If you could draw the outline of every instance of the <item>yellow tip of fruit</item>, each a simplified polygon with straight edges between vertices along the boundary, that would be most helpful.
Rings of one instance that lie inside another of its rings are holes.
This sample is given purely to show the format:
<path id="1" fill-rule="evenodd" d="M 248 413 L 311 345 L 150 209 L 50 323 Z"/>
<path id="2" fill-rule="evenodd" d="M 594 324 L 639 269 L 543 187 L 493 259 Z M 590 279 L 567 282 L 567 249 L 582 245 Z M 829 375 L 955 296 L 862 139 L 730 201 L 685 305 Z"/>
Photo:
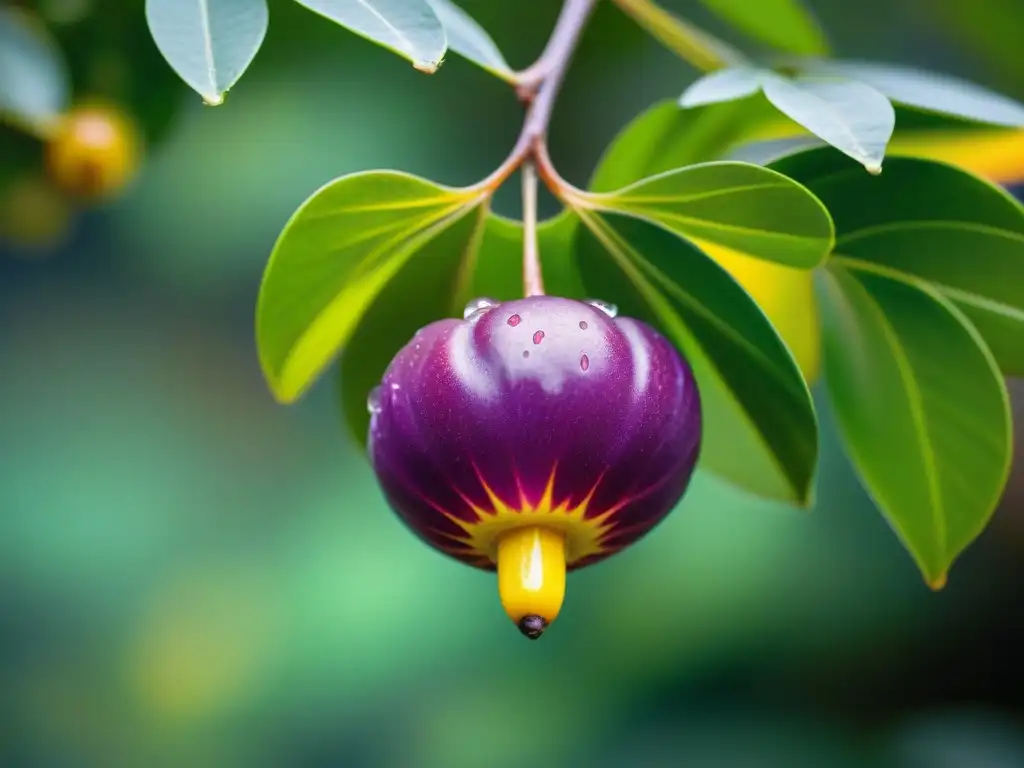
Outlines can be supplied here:
<path id="1" fill-rule="evenodd" d="M 505 611 L 522 633 L 531 639 L 537 639 L 556 618 L 564 601 L 566 580 L 566 551 L 564 534 L 539 526 L 530 526 L 511 530 L 498 540 L 497 563 L 499 595 Z"/>

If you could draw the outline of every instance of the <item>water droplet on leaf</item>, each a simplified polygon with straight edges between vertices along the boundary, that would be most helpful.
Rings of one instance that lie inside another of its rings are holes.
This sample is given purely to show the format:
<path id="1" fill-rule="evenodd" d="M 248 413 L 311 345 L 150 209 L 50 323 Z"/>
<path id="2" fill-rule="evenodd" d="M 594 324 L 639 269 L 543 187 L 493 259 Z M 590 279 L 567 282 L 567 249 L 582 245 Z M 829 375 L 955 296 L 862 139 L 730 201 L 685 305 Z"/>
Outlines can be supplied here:
<path id="1" fill-rule="evenodd" d="M 615 318 L 618 313 L 618 307 L 611 303 L 596 299 L 589 299 L 585 302 L 603 312 L 611 318 Z"/>
<path id="2" fill-rule="evenodd" d="M 499 303 L 493 299 L 485 297 L 471 299 L 465 306 L 463 316 L 465 320 L 477 313 L 496 306 Z"/>

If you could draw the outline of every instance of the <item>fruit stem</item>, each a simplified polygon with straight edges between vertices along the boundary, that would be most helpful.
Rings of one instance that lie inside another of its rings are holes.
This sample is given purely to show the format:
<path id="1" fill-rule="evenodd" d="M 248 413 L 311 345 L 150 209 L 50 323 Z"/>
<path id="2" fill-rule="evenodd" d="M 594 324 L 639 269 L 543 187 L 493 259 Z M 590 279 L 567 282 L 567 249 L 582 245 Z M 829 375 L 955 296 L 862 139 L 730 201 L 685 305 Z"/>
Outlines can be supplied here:
<path id="1" fill-rule="evenodd" d="M 537 639 L 556 618 L 564 601 L 566 582 L 566 551 L 564 534 L 542 526 L 526 526 L 509 531 L 498 540 L 497 562 L 499 595 L 505 611 L 522 633 L 531 639 Z"/>
<path id="2" fill-rule="evenodd" d="M 523 217 L 523 271 L 524 293 L 526 297 L 544 295 L 544 289 L 537 234 L 537 193 L 538 185 L 536 168 L 532 160 L 527 160 L 521 168 Z"/>

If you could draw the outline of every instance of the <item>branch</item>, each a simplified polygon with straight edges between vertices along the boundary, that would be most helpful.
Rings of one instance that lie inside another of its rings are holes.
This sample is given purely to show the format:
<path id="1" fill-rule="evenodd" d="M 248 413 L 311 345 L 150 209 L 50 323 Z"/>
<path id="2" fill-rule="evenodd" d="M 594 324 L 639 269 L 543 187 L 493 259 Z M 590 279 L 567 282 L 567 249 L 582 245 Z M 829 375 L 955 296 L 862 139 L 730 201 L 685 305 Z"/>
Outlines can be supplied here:
<path id="1" fill-rule="evenodd" d="M 517 93 L 528 106 L 522 129 L 513 150 L 497 170 L 476 186 L 493 192 L 527 160 L 538 155 L 539 148 L 543 146 L 556 99 L 580 37 L 597 0 L 565 0 L 551 35 L 543 51 L 534 64 L 520 73 L 517 79 Z M 551 187 L 556 195 L 562 187 L 568 186 L 551 167 L 541 169 L 541 176 L 550 188 L 554 183 L 558 188 Z M 546 159 L 546 152 L 541 151 L 542 156 Z"/>

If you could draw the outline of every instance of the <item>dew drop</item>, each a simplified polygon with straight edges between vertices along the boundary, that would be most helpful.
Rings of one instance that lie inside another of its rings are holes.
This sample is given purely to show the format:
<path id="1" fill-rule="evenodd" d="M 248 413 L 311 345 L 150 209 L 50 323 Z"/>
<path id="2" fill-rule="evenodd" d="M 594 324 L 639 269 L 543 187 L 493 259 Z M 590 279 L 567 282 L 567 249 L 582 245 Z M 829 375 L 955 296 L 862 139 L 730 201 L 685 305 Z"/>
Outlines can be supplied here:
<path id="1" fill-rule="evenodd" d="M 532 338 L 535 345 L 540 344 L 545 337 L 545 333 L 543 330 L 539 330 L 534 333 Z"/>
<path id="2" fill-rule="evenodd" d="M 590 363 L 589 358 L 586 354 L 582 354 L 580 360 L 580 366 L 582 371 L 586 372 L 589 368 Z"/>
<path id="3" fill-rule="evenodd" d="M 383 410 L 382 403 L 382 397 L 381 386 L 376 386 L 369 392 L 367 400 L 367 409 L 370 414 L 378 414 Z"/>
<path id="4" fill-rule="evenodd" d="M 521 317 L 517 314 L 513 314 L 508 318 L 507 323 L 510 327 L 515 327 L 519 325 L 521 321 Z"/>
<path id="5" fill-rule="evenodd" d="M 522 354 L 523 358 L 527 358 L 531 355 L 530 354 L 529 350 L 524 350 Z"/>
<path id="6" fill-rule="evenodd" d="M 498 302 L 493 299 L 485 297 L 479 297 L 471 300 L 465 305 L 463 315 L 464 319 L 468 319 L 475 314 L 496 306 Z"/>
<path id="7" fill-rule="evenodd" d="M 585 330 L 588 328 L 588 323 L 585 321 L 579 321 L 579 325 L 578 323 L 580 329 Z"/>
<path id="8" fill-rule="evenodd" d="M 585 302 L 603 312 L 611 318 L 615 318 L 618 313 L 618 307 L 611 303 L 596 299 L 589 299 Z"/>

